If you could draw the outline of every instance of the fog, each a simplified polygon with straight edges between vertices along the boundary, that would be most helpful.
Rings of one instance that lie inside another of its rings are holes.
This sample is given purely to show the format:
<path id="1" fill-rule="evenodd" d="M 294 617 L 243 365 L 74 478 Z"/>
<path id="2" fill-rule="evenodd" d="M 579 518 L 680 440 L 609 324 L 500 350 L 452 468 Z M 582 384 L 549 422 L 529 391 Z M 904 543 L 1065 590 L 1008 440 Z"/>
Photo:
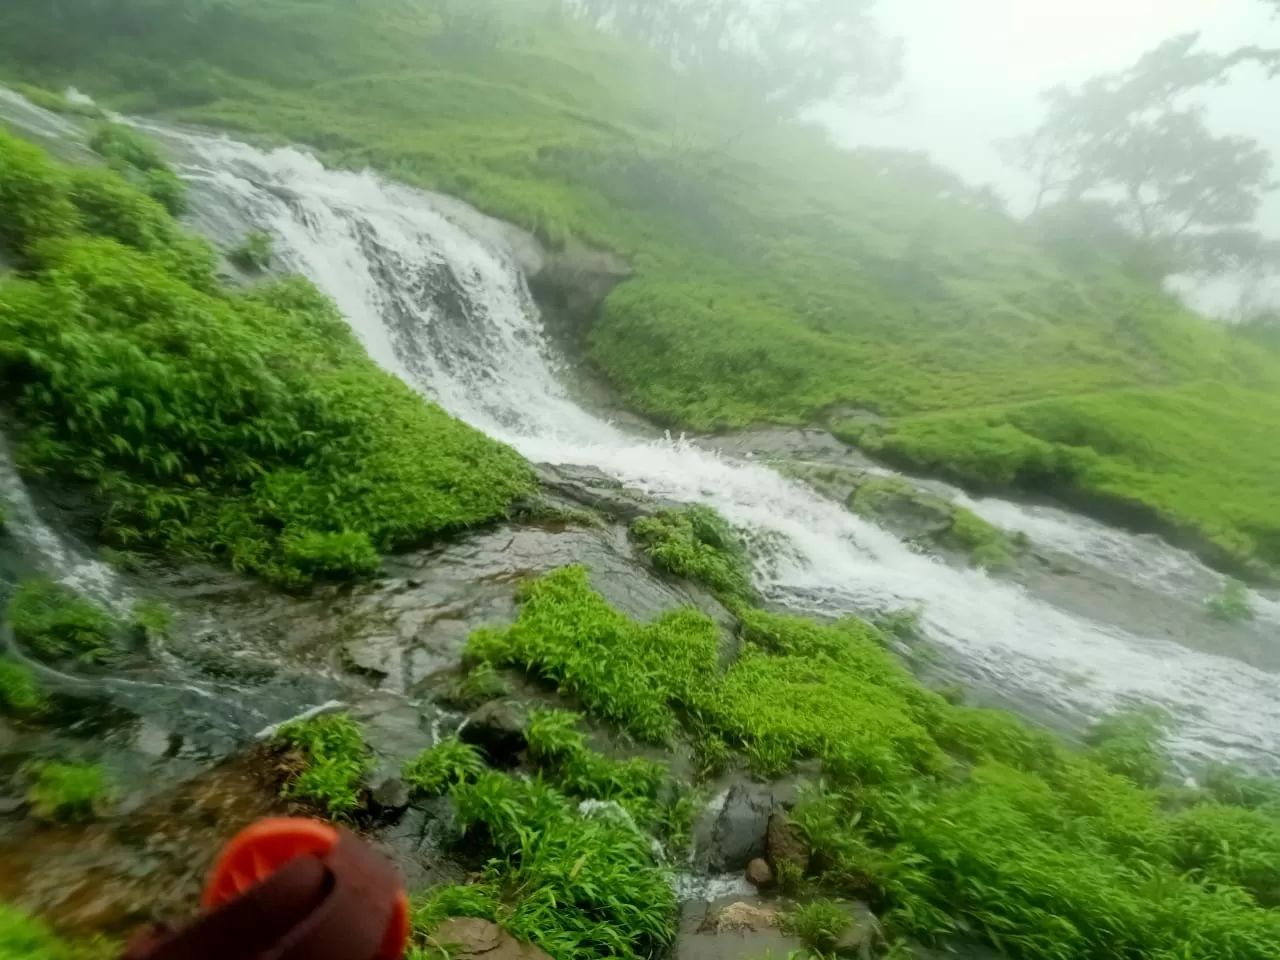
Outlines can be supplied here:
<path id="1" fill-rule="evenodd" d="M 1251 44 L 1280 46 L 1280 19 L 1259 0 L 968 0 L 881 0 L 878 17 L 886 30 L 906 40 L 905 82 L 892 100 L 869 109 L 826 108 L 819 115 L 844 145 L 875 144 L 926 150 L 939 163 L 973 182 L 994 184 L 1016 214 L 1027 210 L 1030 190 L 1027 180 L 1001 163 L 993 142 L 1031 130 L 1040 118 L 1039 92 L 1058 84 L 1076 84 L 1097 74 L 1122 69 L 1172 35 L 1202 31 L 1205 46 L 1224 51 Z M 1280 163 L 1280 77 L 1268 83 L 1258 71 L 1241 71 L 1229 86 L 1206 94 L 1212 122 L 1224 131 L 1252 136 L 1268 147 Z M 1201 308 L 1221 313 L 1235 297 L 1233 288 L 1218 283 L 1195 298 Z M 1280 237 L 1280 194 L 1271 194 L 1258 225 L 1271 236 Z"/>

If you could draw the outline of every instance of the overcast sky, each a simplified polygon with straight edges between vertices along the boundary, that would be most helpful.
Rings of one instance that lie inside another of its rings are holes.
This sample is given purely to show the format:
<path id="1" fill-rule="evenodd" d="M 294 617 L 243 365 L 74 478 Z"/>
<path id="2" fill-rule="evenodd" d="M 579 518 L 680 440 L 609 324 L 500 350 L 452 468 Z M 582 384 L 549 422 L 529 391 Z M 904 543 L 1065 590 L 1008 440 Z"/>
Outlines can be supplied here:
<path id="1" fill-rule="evenodd" d="M 828 110 L 825 119 L 843 144 L 871 143 L 926 149 L 937 162 L 978 183 L 994 183 L 1020 206 L 1026 187 L 998 161 L 992 142 L 1033 128 L 1041 115 L 1038 92 L 1059 83 L 1075 84 L 1099 73 L 1124 68 L 1165 39 L 1184 32 L 1203 31 L 1207 47 L 1226 50 L 1248 44 L 1280 44 L 1280 21 L 1262 0 L 881 0 L 877 13 L 886 30 L 906 40 L 906 80 L 895 102 L 878 114 Z M 1273 150 L 1280 174 L 1280 77 L 1268 85 L 1259 73 L 1241 76 L 1231 87 L 1213 95 L 1211 117 L 1221 129 L 1255 136 Z M 1264 218 L 1266 231 L 1280 238 L 1280 196 L 1273 196 Z"/>

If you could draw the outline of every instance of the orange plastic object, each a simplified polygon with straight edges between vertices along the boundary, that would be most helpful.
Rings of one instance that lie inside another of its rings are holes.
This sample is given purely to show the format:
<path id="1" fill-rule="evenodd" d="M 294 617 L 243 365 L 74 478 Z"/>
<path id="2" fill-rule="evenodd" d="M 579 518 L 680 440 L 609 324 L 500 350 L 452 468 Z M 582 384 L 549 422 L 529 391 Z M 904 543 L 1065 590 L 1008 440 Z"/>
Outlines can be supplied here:
<path id="1" fill-rule="evenodd" d="M 337 830 L 319 821 L 296 818 L 275 818 L 261 821 L 245 829 L 230 842 L 218 858 L 202 897 L 202 908 L 208 912 L 234 899 L 293 859 L 304 856 L 325 857 L 336 845 L 339 839 Z M 410 931 L 409 899 L 403 890 L 398 893 L 386 936 L 379 954 L 379 960 L 400 960 L 408 942 Z"/>

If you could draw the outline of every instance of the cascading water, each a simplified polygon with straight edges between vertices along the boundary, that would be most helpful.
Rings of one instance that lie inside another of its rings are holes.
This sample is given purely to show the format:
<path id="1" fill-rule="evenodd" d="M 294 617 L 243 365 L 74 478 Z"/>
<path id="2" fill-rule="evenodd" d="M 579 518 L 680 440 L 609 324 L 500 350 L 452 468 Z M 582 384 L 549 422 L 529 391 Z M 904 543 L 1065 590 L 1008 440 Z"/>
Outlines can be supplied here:
<path id="1" fill-rule="evenodd" d="M 1273 676 L 1240 663 L 1067 614 L 1011 585 L 996 582 L 979 572 L 959 571 L 912 551 L 905 543 L 763 465 L 722 457 L 683 440 L 640 440 L 578 407 L 560 384 L 534 305 L 516 261 L 496 242 L 494 223 L 452 201 L 384 181 L 370 174 L 328 171 L 309 154 L 293 149 L 264 152 L 234 141 L 151 127 L 182 159 L 200 226 L 229 242 L 251 224 L 271 232 L 280 263 L 309 277 L 333 298 L 375 360 L 456 415 L 537 461 L 597 467 L 631 486 L 676 501 L 710 503 L 732 522 L 787 545 L 758 570 L 759 585 L 774 602 L 801 611 L 829 614 L 870 608 L 921 607 L 928 635 L 955 653 L 975 677 L 1017 699 L 1042 702 L 1070 717 L 1091 716 L 1137 702 L 1161 704 L 1179 720 L 1171 745 L 1184 757 L 1241 759 L 1262 767 L 1280 768 L 1280 701 Z M 1142 541 L 1099 527 L 1125 549 L 1103 550 L 1117 566 L 1143 566 L 1151 557 L 1132 553 Z M 1001 511 L 998 500 L 980 505 L 988 516 Z"/>

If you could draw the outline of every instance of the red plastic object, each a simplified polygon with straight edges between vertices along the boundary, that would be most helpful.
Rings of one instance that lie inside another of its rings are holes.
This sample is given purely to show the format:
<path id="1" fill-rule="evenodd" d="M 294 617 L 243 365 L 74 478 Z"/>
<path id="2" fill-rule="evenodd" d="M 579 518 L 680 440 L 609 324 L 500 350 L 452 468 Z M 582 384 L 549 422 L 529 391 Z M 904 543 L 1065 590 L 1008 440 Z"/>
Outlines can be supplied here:
<path id="1" fill-rule="evenodd" d="M 308 856 L 323 859 L 334 849 L 340 838 L 337 829 L 319 821 L 295 818 L 276 818 L 261 821 L 245 829 L 230 842 L 218 858 L 202 897 L 202 908 L 208 912 L 236 898 L 292 860 Z M 380 960 L 400 960 L 408 943 L 410 931 L 409 900 L 402 889 L 398 894 L 386 935 L 378 956 Z"/>

